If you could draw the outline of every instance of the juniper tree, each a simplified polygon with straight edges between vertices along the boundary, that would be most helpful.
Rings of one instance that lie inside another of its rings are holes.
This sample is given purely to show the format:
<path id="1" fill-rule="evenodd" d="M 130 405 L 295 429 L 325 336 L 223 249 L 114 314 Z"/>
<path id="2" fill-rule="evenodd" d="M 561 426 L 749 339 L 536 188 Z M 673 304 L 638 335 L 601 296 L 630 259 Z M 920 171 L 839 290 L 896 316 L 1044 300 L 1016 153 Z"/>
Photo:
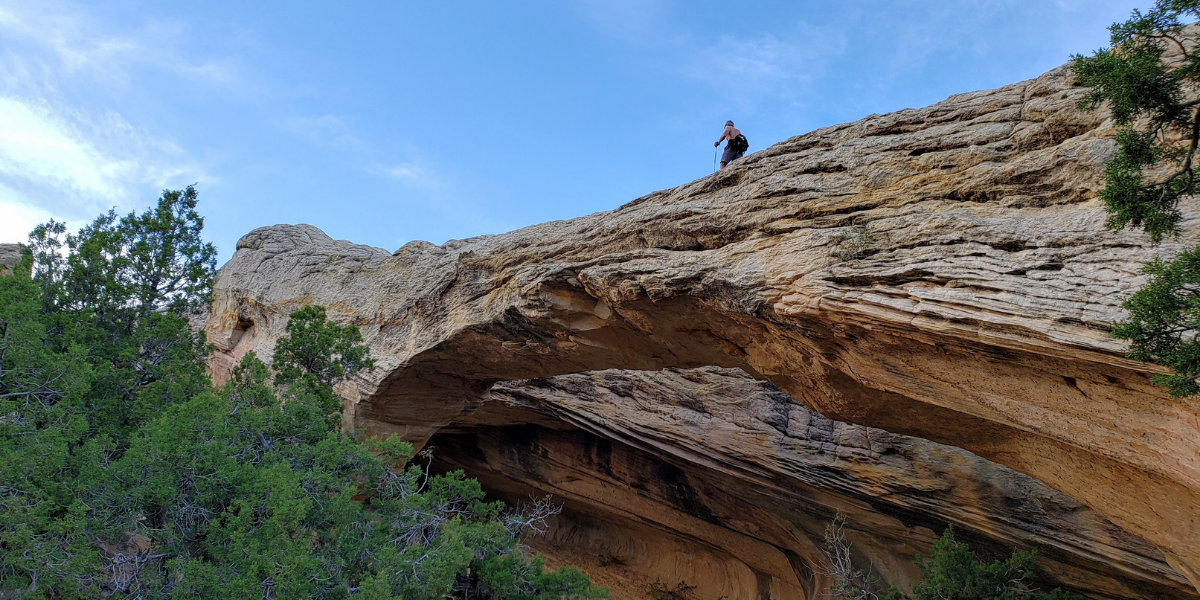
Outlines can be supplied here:
<path id="1" fill-rule="evenodd" d="M 338 430 L 332 385 L 372 364 L 356 327 L 328 323 L 323 307 L 309 307 L 293 314 L 270 369 L 250 353 L 225 387 L 214 389 L 205 372 L 206 347 L 186 319 L 206 303 L 213 272 L 212 247 L 200 238 L 202 222 L 195 210 L 195 189 L 165 192 L 154 209 L 120 218 L 110 211 L 74 234 L 54 221 L 34 230 L 24 261 L 12 274 L 0 277 L 0 481 L 0 597 L 45 598 L 287 597 L 439 599 L 458 588 L 499 599 L 604 597 L 581 572 L 567 567 L 551 572 L 521 551 L 521 533 L 542 528 L 557 506 L 541 501 L 530 512 L 487 500 L 477 481 L 458 473 L 439 475 L 408 462 L 412 447 L 395 438 L 365 444 Z"/>
<path id="2" fill-rule="evenodd" d="M 1116 231 L 1130 226 L 1143 228 L 1154 243 L 1179 234 L 1181 221 L 1180 201 L 1198 192 L 1197 153 L 1200 148 L 1200 56 L 1197 52 L 1198 33 L 1186 26 L 1200 18 L 1200 0 L 1159 0 L 1146 12 L 1135 10 L 1130 19 L 1110 26 L 1112 47 L 1087 56 L 1074 55 L 1072 67 L 1078 83 L 1091 88 L 1078 106 L 1091 110 L 1103 105 L 1110 109 L 1118 130 L 1116 135 L 1117 153 L 1105 166 L 1105 187 L 1099 192 L 1109 213 L 1108 227 Z M 1130 318 L 1114 325 L 1113 335 L 1130 341 L 1130 358 L 1167 365 L 1173 373 L 1154 378 L 1177 396 L 1191 396 L 1200 393 L 1200 344 L 1195 336 L 1200 329 L 1200 248 L 1190 248 L 1171 261 L 1155 260 L 1144 267 L 1150 281 L 1123 304 Z"/>
<path id="3" fill-rule="evenodd" d="M 934 544 L 927 559 L 918 555 L 916 562 L 922 573 L 922 578 L 914 587 L 912 596 L 904 595 L 894 587 L 888 593 L 887 600 L 1084 600 L 1076 594 L 1057 588 L 1047 592 L 1039 591 L 1032 583 L 1034 553 L 1025 551 L 1017 551 L 1005 559 L 983 562 L 969 546 L 955 540 L 952 528 L 948 528 Z"/>
<path id="4" fill-rule="evenodd" d="M 827 562 L 823 574 L 830 578 L 831 584 L 825 595 L 836 600 L 1084 600 L 1076 594 L 1057 588 L 1047 592 L 1040 591 L 1032 584 L 1034 553 L 1025 551 L 1017 551 L 1007 558 L 983 562 L 969 546 L 956 540 L 952 528 L 948 527 L 933 545 L 928 558 L 918 555 L 915 561 L 923 576 L 913 585 L 913 595 L 904 594 L 894 583 L 885 593 L 877 577 L 855 565 L 852 559 L 852 548 L 845 535 L 846 518 L 840 511 L 825 530 L 825 545 L 822 550 Z"/>
<path id="5" fill-rule="evenodd" d="M 1184 30 L 1184 25 L 1200 16 L 1200 0 L 1160 0 L 1146 13 L 1135 10 L 1129 20 L 1110 26 L 1112 48 L 1098 50 L 1091 56 L 1074 55 L 1072 67 L 1077 82 L 1091 89 L 1079 103 L 1080 108 L 1091 109 L 1107 105 L 1118 128 L 1116 138 L 1118 152 L 1105 168 L 1105 188 L 1100 192 L 1110 216 L 1107 225 L 1116 231 L 1129 226 L 1141 227 L 1157 243 L 1168 235 L 1178 235 L 1181 216 L 1178 205 L 1181 198 L 1195 193 L 1200 183 L 1193 168 L 1200 140 L 1200 99 L 1195 97 L 1200 77 L 1200 59 L 1195 50 L 1195 34 Z"/>

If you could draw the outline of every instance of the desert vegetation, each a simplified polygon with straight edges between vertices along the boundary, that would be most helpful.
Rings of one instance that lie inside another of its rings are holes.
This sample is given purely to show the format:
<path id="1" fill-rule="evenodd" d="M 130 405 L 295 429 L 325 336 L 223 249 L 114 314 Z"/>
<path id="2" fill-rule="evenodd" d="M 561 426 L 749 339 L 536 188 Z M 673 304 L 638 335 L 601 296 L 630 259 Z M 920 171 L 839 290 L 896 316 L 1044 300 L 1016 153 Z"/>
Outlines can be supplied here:
<path id="1" fill-rule="evenodd" d="M 904 593 L 894 584 L 884 588 L 869 566 L 866 570 L 855 565 L 851 559 L 851 545 L 845 536 L 846 518 L 840 514 L 826 527 L 824 552 L 827 562 L 824 573 L 834 581 L 827 591 L 828 596 L 840 600 L 1083 600 L 1079 595 L 1057 588 L 1045 593 L 1032 586 L 1034 552 L 1018 551 L 1007 558 L 983 562 L 968 545 L 955 540 L 953 529 L 948 527 L 932 547 L 928 557 L 918 556 L 916 563 L 923 577 L 913 585 L 912 595 Z"/>
<path id="2" fill-rule="evenodd" d="M 432 474 L 413 458 L 411 446 L 395 437 L 364 443 L 340 431 L 340 404 L 331 387 L 373 364 L 354 327 L 332 324 L 318 305 L 295 311 L 270 363 L 247 354 L 228 383 L 215 388 L 206 372 L 207 345 L 190 321 L 205 312 L 215 268 L 216 248 L 203 240 L 195 188 L 165 192 L 152 210 L 122 216 L 109 212 L 73 234 L 56 221 L 36 228 L 14 273 L 0 277 L 0 456 L 0 598 L 184 597 L 221 598 L 445 598 L 598 598 L 607 596 L 574 567 L 547 571 L 542 560 L 521 551 L 520 536 L 540 531 L 559 508 L 547 498 L 516 508 L 488 500 L 477 482 L 458 473 Z"/>
<path id="3" fill-rule="evenodd" d="M 1145 13 L 1135 10 L 1130 19 L 1110 26 L 1112 47 L 1087 56 L 1075 55 L 1072 66 L 1077 82 L 1092 89 L 1078 105 L 1083 109 L 1108 108 L 1117 127 L 1117 154 L 1106 164 L 1104 189 L 1100 193 L 1109 214 L 1108 227 L 1115 230 L 1139 226 L 1156 244 L 1169 237 L 1179 237 L 1183 217 L 1179 203 L 1198 191 L 1195 160 L 1200 144 L 1200 98 L 1195 97 L 1200 80 L 1200 57 L 1197 53 L 1200 31 L 1188 25 L 1200 19 L 1200 2 L 1193 0 L 1160 0 Z M 1113 335 L 1130 341 L 1130 358 L 1170 366 L 1172 373 L 1154 378 L 1177 396 L 1193 396 L 1200 392 L 1200 344 L 1194 336 L 1200 325 L 1200 247 L 1189 247 L 1170 260 L 1154 260 L 1144 267 L 1150 281 L 1123 304 L 1130 318 L 1114 325 Z"/>

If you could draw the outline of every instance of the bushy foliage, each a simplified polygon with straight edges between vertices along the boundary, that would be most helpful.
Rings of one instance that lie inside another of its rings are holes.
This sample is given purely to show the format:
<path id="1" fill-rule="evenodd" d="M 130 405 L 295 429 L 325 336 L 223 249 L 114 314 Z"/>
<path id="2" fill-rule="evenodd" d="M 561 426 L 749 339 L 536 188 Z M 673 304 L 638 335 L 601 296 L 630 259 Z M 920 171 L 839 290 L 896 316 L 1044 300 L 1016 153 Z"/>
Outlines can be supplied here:
<path id="1" fill-rule="evenodd" d="M 271 366 L 248 354 L 225 386 L 215 390 L 204 371 L 206 347 L 186 319 L 204 306 L 213 275 L 212 247 L 201 240 L 194 189 L 165 193 L 154 210 L 118 219 L 110 212 L 73 235 L 57 222 L 41 226 L 32 235 L 25 261 L 9 276 L 0 277 L 0 456 L 0 597 L 43 598 L 443 598 L 470 572 L 480 593 L 493 598 L 604 598 L 582 573 L 569 568 L 549 572 L 521 552 L 519 537 L 554 513 L 547 501 L 524 513 L 487 500 L 477 482 L 458 473 L 435 475 L 409 462 L 412 447 L 393 437 L 369 447 L 338 431 L 338 404 L 330 386 L 373 365 L 355 327 L 329 323 L 322 307 L 307 307 L 294 313 Z"/>
<path id="2" fill-rule="evenodd" d="M 478 583 L 474 591 L 483 593 L 476 596 L 489 596 L 494 600 L 535 600 L 584 599 L 607 598 L 607 591 L 602 588 L 591 588 L 589 578 L 575 567 L 564 566 L 555 571 L 545 572 L 544 561 L 540 556 L 527 561 L 520 554 L 511 554 L 481 566 L 477 573 Z"/>
<path id="3" fill-rule="evenodd" d="M 1173 372 L 1168 375 L 1156 375 L 1152 381 L 1168 388 L 1174 396 L 1193 396 L 1200 392 L 1197 379 L 1200 375 L 1200 343 L 1194 334 L 1200 329 L 1200 248 L 1190 248 L 1171 261 L 1154 260 L 1145 266 L 1144 271 L 1150 278 L 1149 282 L 1124 303 L 1130 318 L 1114 325 L 1113 335 L 1132 341 L 1129 356 L 1134 359 L 1168 365 Z"/>
<path id="4" fill-rule="evenodd" d="M 315 396 L 320 402 L 323 413 L 327 418 L 334 419 L 340 409 L 339 401 L 332 391 L 333 386 L 359 370 L 372 370 L 374 365 L 361 341 L 359 330 L 352 325 L 341 326 L 327 321 L 324 306 L 306 306 L 293 313 L 286 327 L 287 335 L 277 342 L 274 360 L 275 372 L 274 381 L 276 385 L 285 386 Z"/>
<path id="5" fill-rule="evenodd" d="M 1200 81 L 1200 58 L 1184 41 L 1183 25 L 1200 17 L 1200 0 L 1159 0 L 1145 13 L 1135 10 L 1129 20 L 1110 26 L 1112 48 L 1098 50 L 1091 56 L 1074 55 L 1072 66 L 1077 82 L 1091 89 L 1080 102 L 1080 108 L 1093 109 L 1103 104 L 1109 107 L 1119 129 L 1116 138 L 1119 153 L 1105 166 L 1105 188 L 1100 192 L 1110 214 L 1108 226 L 1116 231 L 1130 225 L 1141 227 L 1158 243 L 1167 235 L 1178 235 L 1181 216 L 1177 205 L 1182 197 L 1195 194 L 1200 184 L 1195 175 L 1194 161 L 1200 141 L 1200 100 L 1190 99 Z M 1164 59 L 1168 52 L 1176 53 L 1169 64 Z M 1157 175 L 1147 180 L 1148 170 Z"/>
<path id="6" fill-rule="evenodd" d="M 824 553 L 828 561 L 824 572 L 833 581 L 826 594 L 833 598 L 851 600 L 1084 600 L 1080 596 L 1058 588 L 1043 593 L 1032 586 L 1034 553 L 1019 550 L 1006 559 L 982 562 L 970 547 L 955 540 L 952 528 L 948 528 L 932 547 L 928 559 L 918 556 L 916 562 L 923 576 L 913 587 L 912 596 L 901 592 L 894 584 L 884 593 L 880 588 L 878 578 L 851 563 L 851 547 L 844 536 L 845 516 L 839 513 L 826 529 Z"/>
<path id="7" fill-rule="evenodd" d="M 1200 182 L 1195 173 L 1195 157 L 1200 144 L 1200 99 L 1195 98 L 1200 82 L 1200 59 L 1196 34 L 1182 28 L 1200 17 L 1200 0 L 1158 0 L 1148 12 L 1134 11 L 1130 19 L 1110 26 L 1113 48 L 1099 50 L 1089 57 L 1074 56 L 1073 67 L 1078 82 L 1092 88 L 1079 106 L 1085 109 L 1108 105 L 1119 128 L 1116 138 L 1118 151 L 1105 168 L 1106 187 L 1100 191 L 1110 215 L 1108 226 L 1116 230 L 1130 225 L 1142 227 L 1156 244 L 1168 235 L 1178 235 L 1181 216 L 1178 205 L 1183 197 L 1196 194 Z M 1200 347 L 1195 340 L 1200 320 L 1200 248 L 1189 248 L 1170 261 L 1155 260 L 1144 267 L 1150 281 L 1123 304 L 1130 318 L 1114 325 L 1113 335 L 1130 341 L 1130 358 L 1167 365 L 1173 373 L 1153 379 L 1176 396 L 1193 396 L 1200 392 Z"/>
<path id="8" fill-rule="evenodd" d="M 1007 559 L 982 563 L 970 547 L 955 540 L 952 529 L 948 528 L 934 544 L 927 559 L 918 556 L 917 563 L 922 573 L 922 579 L 914 587 L 912 597 L 901 593 L 893 587 L 886 597 L 889 600 L 1083 600 L 1080 596 L 1057 588 L 1047 593 L 1041 592 L 1031 586 L 1030 581 L 1033 575 L 1033 552 L 1017 551 Z"/>

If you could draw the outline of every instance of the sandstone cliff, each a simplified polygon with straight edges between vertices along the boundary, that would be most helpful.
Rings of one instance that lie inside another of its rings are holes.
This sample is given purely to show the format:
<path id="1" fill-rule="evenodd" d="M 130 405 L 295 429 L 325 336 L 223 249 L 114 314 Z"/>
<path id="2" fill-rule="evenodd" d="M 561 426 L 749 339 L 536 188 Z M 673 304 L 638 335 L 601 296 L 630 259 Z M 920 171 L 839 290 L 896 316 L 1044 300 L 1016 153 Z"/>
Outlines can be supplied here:
<path id="1" fill-rule="evenodd" d="M 1185 239 L 1154 248 L 1141 233 L 1106 233 L 1097 194 L 1102 166 L 1114 149 L 1105 113 L 1079 113 L 1073 106 L 1080 94 L 1062 67 L 1034 80 L 812 132 L 751 155 L 718 174 L 635 200 L 614 211 L 436 246 L 414 241 L 394 253 L 331 239 L 312 226 L 278 226 L 250 232 L 218 275 L 207 334 L 216 345 L 217 375 L 250 349 L 269 355 L 292 310 L 307 303 L 324 304 L 336 319 L 359 325 L 380 367 L 339 389 L 348 400 L 347 424 L 369 434 L 398 433 L 419 443 L 450 433 L 515 389 L 496 383 L 615 369 L 728 367 L 772 383 L 797 403 L 830 418 L 965 449 L 953 462 L 963 468 L 943 476 L 963 488 L 935 502 L 905 486 L 904 467 L 894 471 L 894 493 L 869 477 L 844 489 L 787 465 L 803 458 L 787 442 L 731 433 L 752 423 L 724 417 L 732 432 L 704 446 L 693 435 L 669 434 L 690 456 L 649 444 L 654 435 L 629 433 L 639 421 L 614 407 L 591 414 L 559 395 L 554 407 L 544 452 L 515 461 L 487 453 L 529 439 L 532 433 L 477 429 L 480 451 L 470 457 L 461 438 L 451 446 L 496 477 L 544 489 L 533 478 L 594 440 L 620 444 L 631 470 L 651 459 L 684 471 L 679 516 L 709 523 L 693 496 L 722 508 L 745 524 L 724 528 L 748 539 L 725 553 L 748 565 L 764 543 L 797 555 L 790 584 L 782 562 L 753 564 L 756 587 L 778 597 L 812 597 L 819 569 L 810 553 L 777 544 L 784 531 L 801 531 L 809 541 L 831 506 L 859 506 L 857 530 L 886 542 L 863 544 L 881 564 L 898 565 L 934 533 L 929 523 L 954 522 L 995 543 L 1051 545 L 1049 575 L 1099 595 L 1136 598 L 1142 589 L 1179 590 L 1180 577 L 1161 570 L 1162 560 L 1200 586 L 1200 425 L 1194 400 L 1172 399 L 1148 382 L 1155 368 L 1123 359 L 1120 345 L 1106 334 L 1107 324 L 1120 316 L 1119 302 L 1140 284 L 1140 264 L 1200 239 L 1196 207 L 1188 205 Z M 1061 507 L 1075 500 L 1091 508 L 1084 527 L 1051 510 L 1043 532 L 993 499 L 1039 497 L 1037 480 L 1058 491 Z M 586 502 L 562 490 L 579 514 L 647 519 L 619 503 L 668 495 L 637 491 L 632 474 L 611 479 L 614 492 Z M 722 544 L 679 526 L 655 525 L 659 532 L 712 549 Z M 1030 476 L 1014 488 L 997 483 L 1011 473 L 977 456 Z M 771 489 L 810 489 L 821 501 L 786 491 L 753 493 L 757 481 Z M 954 451 L 919 440 L 910 443 L 951 456 Z M 989 502 L 967 499 L 975 485 Z M 768 464 L 745 463 L 757 451 Z"/>
<path id="2" fill-rule="evenodd" d="M 21 246 L 18 244 L 6 244 L 0 244 L 0 275 L 9 273 L 16 264 L 20 262 L 21 258 Z"/>
<path id="3" fill-rule="evenodd" d="M 484 406 L 448 425 L 431 439 L 437 468 L 461 468 L 512 502 L 549 493 L 567 505 L 549 538 L 531 538 L 528 543 L 556 560 L 581 566 L 623 598 L 645 598 L 640 587 L 656 579 L 695 585 L 697 598 L 820 598 L 829 584 L 820 550 L 824 528 L 840 510 L 847 515 L 856 558 L 872 564 L 883 579 L 905 584 L 919 575 L 912 561 L 949 525 L 976 548 L 997 557 L 1014 548 L 1039 548 L 1044 586 L 1066 585 L 1098 598 L 1194 598 L 1186 579 L 1172 572 L 1158 551 L 1067 496 L 1011 470 L 955 448 L 871 428 L 832 421 L 796 403 L 777 388 L 735 369 L 707 368 L 689 370 L 603 371 L 494 385 Z"/>

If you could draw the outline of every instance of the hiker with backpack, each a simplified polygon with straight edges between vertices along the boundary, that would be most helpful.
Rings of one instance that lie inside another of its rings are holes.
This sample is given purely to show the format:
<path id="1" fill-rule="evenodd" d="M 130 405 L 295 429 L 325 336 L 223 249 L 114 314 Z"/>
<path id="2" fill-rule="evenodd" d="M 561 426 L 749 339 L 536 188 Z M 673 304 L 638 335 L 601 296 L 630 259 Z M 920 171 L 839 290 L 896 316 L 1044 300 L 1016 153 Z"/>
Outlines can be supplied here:
<path id="1" fill-rule="evenodd" d="M 748 142 L 745 137 L 735 126 L 732 120 L 726 122 L 722 136 L 714 143 L 714 147 L 718 147 L 722 141 L 729 140 L 721 157 L 720 168 L 723 169 L 732 161 L 743 156 L 748 147 Z"/>

